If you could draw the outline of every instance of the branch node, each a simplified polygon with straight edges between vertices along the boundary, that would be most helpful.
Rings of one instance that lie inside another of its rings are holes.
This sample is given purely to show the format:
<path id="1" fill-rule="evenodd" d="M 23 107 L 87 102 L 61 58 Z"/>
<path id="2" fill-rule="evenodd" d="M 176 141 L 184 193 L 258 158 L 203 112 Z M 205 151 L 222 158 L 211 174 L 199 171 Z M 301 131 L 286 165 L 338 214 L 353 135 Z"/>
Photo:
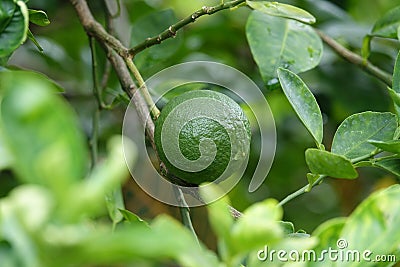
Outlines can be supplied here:
<path id="1" fill-rule="evenodd" d="M 175 29 L 171 26 L 168 28 L 168 30 L 170 34 L 173 38 L 176 37 L 176 33 L 177 33 Z"/>

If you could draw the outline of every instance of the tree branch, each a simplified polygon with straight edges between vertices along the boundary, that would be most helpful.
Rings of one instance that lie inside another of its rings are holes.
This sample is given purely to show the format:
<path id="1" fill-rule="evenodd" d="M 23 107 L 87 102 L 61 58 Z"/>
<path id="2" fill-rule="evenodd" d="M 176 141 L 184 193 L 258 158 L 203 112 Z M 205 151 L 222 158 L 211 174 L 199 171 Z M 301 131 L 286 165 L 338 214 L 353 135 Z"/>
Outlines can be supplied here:
<path id="1" fill-rule="evenodd" d="M 332 38 L 321 31 L 320 30 L 316 30 L 317 33 L 325 43 L 329 46 L 341 57 L 347 61 L 357 66 L 366 72 L 374 76 L 383 82 L 390 87 L 392 86 L 392 75 L 386 72 L 373 64 L 366 59 L 363 58 L 359 55 L 351 51 L 343 46 Z"/>
<path id="2" fill-rule="evenodd" d="M 228 2 L 216 6 L 210 7 L 205 6 L 201 9 L 193 13 L 189 16 L 172 25 L 158 35 L 147 39 L 143 42 L 137 45 L 129 50 L 129 54 L 133 57 L 138 53 L 150 47 L 160 43 L 165 40 L 176 36 L 178 30 L 189 24 L 194 22 L 200 17 L 206 15 L 211 15 L 217 12 L 227 9 L 235 7 L 245 2 L 245 0 L 236 0 Z"/>

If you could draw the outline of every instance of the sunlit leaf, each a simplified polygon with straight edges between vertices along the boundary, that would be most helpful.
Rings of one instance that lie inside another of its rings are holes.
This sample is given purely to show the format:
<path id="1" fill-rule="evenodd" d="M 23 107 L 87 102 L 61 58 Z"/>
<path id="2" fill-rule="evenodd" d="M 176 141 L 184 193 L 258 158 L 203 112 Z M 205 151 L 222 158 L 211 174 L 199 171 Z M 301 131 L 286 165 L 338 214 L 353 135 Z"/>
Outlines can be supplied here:
<path id="1" fill-rule="evenodd" d="M 360 157 L 367 156 L 373 152 L 376 148 L 376 147 L 369 143 L 368 140 L 387 141 L 392 140 L 395 132 L 398 126 L 396 117 L 394 114 L 386 112 L 385 113 L 373 112 L 367 112 L 354 114 L 344 120 L 337 130 L 334 137 L 331 151 L 336 154 L 342 155 L 350 159 L 354 159 Z"/>
<path id="2" fill-rule="evenodd" d="M 290 71 L 285 69 L 280 68 L 278 71 L 278 76 L 283 90 L 287 98 L 298 116 L 304 125 L 310 133 L 314 139 L 317 144 L 320 145 L 322 141 L 323 135 L 323 124 L 322 115 L 319 107 L 314 96 L 307 86 L 297 75 Z"/>
<path id="3" fill-rule="evenodd" d="M 273 79 L 277 77 L 277 71 L 279 67 L 285 68 L 297 73 L 303 72 L 313 68 L 319 64 L 322 54 L 322 44 L 321 40 L 312 27 L 296 21 L 267 15 L 258 11 L 253 11 L 248 19 L 246 27 L 246 33 L 252 54 L 260 70 L 262 77 L 266 83 L 274 83 Z"/>
<path id="4" fill-rule="evenodd" d="M 343 178 L 352 179 L 357 178 L 358 174 L 350 161 L 344 157 L 339 155 L 334 154 L 330 152 L 312 148 L 306 150 L 305 155 L 307 164 L 312 172 L 312 173 L 317 174 L 330 176 L 336 178 Z"/>
<path id="5" fill-rule="evenodd" d="M 290 5 L 277 2 L 263 1 L 246 1 L 247 5 L 254 9 L 262 12 L 269 15 L 274 16 L 297 20 L 304 23 L 311 24 L 315 23 L 316 21 L 315 17 L 308 12 L 300 8 Z"/>

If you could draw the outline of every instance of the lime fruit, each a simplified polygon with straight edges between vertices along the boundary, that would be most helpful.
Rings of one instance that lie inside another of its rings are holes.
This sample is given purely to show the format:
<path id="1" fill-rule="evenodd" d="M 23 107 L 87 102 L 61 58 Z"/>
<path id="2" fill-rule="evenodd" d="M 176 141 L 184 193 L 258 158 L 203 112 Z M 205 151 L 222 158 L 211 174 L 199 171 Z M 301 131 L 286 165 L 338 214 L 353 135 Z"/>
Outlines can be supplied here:
<path id="1" fill-rule="evenodd" d="M 155 144 L 160 158 L 167 168 L 169 173 L 191 184 L 199 184 L 205 182 L 212 182 L 219 178 L 225 179 L 241 168 L 247 159 L 249 154 L 251 134 L 249 121 L 240 106 L 231 98 L 221 93 L 209 90 L 196 90 L 184 93 L 174 98 L 167 103 L 155 123 Z"/>

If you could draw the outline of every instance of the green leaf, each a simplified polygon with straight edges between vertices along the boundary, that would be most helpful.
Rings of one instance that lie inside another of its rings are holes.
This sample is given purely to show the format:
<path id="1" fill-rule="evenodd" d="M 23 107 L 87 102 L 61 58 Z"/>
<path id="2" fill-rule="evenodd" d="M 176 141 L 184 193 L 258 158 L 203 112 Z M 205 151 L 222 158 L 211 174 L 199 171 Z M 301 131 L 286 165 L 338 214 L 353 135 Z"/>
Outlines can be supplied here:
<path id="1" fill-rule="evenodd" d="M 361 51 L 361 55 L 364 59 L 368 59 L 370 55 L 371 51 L 371 42 L 372 36 L 368 35 L 366 35 L 363 39 L 362 47 Z"/>
<path id="2" fill-rule="evenodd" d="M 88 166 L 88 156 L 85 139 L 78 126 L 78 121 L 70 106 L 66 104 L 62 98 L 53 92 L 57 90 L 50 81 L 30 72 L 0 72 L 1 90 L 5 91 L 1 107 L 1 121 L 4 139 L 14 160 L 14 171 L 23 182 L 40 184 L 50 188 L 59 194 L 63 194 L 72 183 L 84 177 Z"/>
<path id="3" fill-rule="evenodd" d="M 297 75 L 290 71 L 285 69 L 279 68 L 278 71 L 278 76 L 283 90 L 287 98 L 298 116 L 304 125 L 310 133 L 319 147 L 321 143 L 323 138 L 323 121 L 321 112 L 319 107 L 314 96 L 303 81 Z"/>
<path id="4" fill-rule="evenodd" d="M 372 30 L 372 34 L 373 36 L 389 38 L 393 38 L 397 39 L 398 28 L 400 25 L 400 6 L 399 6 L 395 8 L 386 13 L 383 17 L 376 22 Z"/>
<path id="5" fill-rule="evenodd" d="M 392 87 L 393 89 L 396 93 L 400 93 L 400 52 L 399 52 L 396 59 L 393 75 Z"/>
<path id="6" fill-rule="evenodd" d="M 246 4 L 253 9 L 257 10 L 269 15 L 274 16 L 297 20 L 298 21 L 308 24 L 312 24 L 316 22 L 315 17 L 308 12 L 300 8 L 290 5 L 276 2 L 264 1 L 246 1 Z"/>
<path id="7" fill-rule="evenodd" d="M 40 52 L 43 52 L 43 49 L 38 42 L 30 30 L 29 28 L 28 31 L 28 38 L 33 42 Z"/>
<path id="8" fill-rule="evenodd" d="M 260 70 L 262 77 L 266 83 L 272 83 L 272 80 L 277 77 L 277 71 L 279 67 L 285 68 L 297 73 L 303 72 L 313 68 L 318 65 L 321 59 L 323 49 L 321 40 L 312 27 L 293 20 L 286 19 L 278 17 L 270 16 L 258 11 L 253 11 L 249 17 L 246 26 L 246 33 L 252 54 Z"/>
<path id="9" fill-rule="evenodd" d="M 344 157 L 339 155 L 334 154 L 330 152 L 311 148 L 312 149 L 307 149 L 305 153 L 306 161 L 312 173 L 317 174 L 330 176 L 336 178 L 341 178 L 352 179 L 357 178 L 358 174 L 350 161 Z"/>
<path id="10" fill-rule="evenodd" d="M 105 195 L 107 209 L 114 226 L 118 223 L 122 221 L 124 217 L 120 210 L 124 210 L 125 207 L 122 194 L 121 188 L 117 188 Z"/>
<path id="11" fill-rule="evenodd" d="M 28 29 L 28 11 L 26 6 L 23 1 L 17 1 L 15 7 L 14 11 L 10 20 L 8 20 L 10 1 L 13 2 L 12 0 L 4 0 L 4 4 L 1 4 L 0 8 L 6 8 L 6 10 L 1 10 L 0 13 L 1 14 L 7 13 L 6 18 L 0 21 L 0 57 L 4 57 L 9 55 L 16 49 L 26 40 Z"/>
<path id="12" fill-rule="evenodd" d="M 10 22 L 17 7 L 13 0 L 5 0 L 0 2 L 0 32 L 1 32 L 7 27 Z"/>
<path id="13" fill-rule="evenodd" d="M 395 132 L 398 126 L 396 117 L 394 114 L 387 112 L 383 113 L 367 111 L 362 113 L 354 114 L 344 120 L 337 130 L 334 137 L 331 151 L 336 154 L 345 156 L 350 159 L 354 159 L 370 155 L 377 148 L 369 143 L 368 140 L 385 141 L 392 140 Z"/>
<path id="14" fill-rule="evenodd" d="M 368 140 L 368 142 L 381 149 L 385 151 L 391 152 L 396 154 L 400 154 L 400 140 L 394 140 L 386 141 Z"/>
<path id="15" fill-rule="evenodd" d="M 243 216 L 241 216 L 233 226 L 231 232 L 231 239 L 232 245 L 235 249 L 236 253 L 242 253 L 257 249 L 265 245 L 272 244 L 283 238 L 284 233 L 278 221 L 282 219 L 282 210 L 278 205 L 277 201 L 272 199 L 268 199 L 262 202 L 254 204 L 244 211 Z"/>
<path id="16" fill-rule="evenodd" d="M 12 156 L 5 144 L 2 135 L 2 130 L 0 125 L 0 171 L 4 169 L 9 168 L 12 166 L 13 160 Z"/>
<path id="17" fill-rule="evenodd" d="M 386 159 L 388 160 L 384 160 L 373 163 L 373 166 L 376 166 L 381 168 L 387 171 L 392 173 L 397 176 L 400 177 L 400 159 Z"/>
<path id="18" fill-rule="evenodd" d="M 400 231 L 397 229 L 400 224 L 400 211 L 397 206 L 400 200 L 400 185 L 394 185 L 384 190 L 374 193 L 360 204 L 350 216 L 341 232 L 341 237 L 346 240 L 348 245 L 347 249 L 361 251 L 368 250 L 372 251 L 373 255 L 388 255 L 398 250 L 400 243 Z M 373 262 L 366 262 L 362 260 L 360 266 L 375 266 Z M 344 266 L 352 265 L 350 263 Z"/>
<path id="19" fill-rule="evenodd" d="M 39 26 L 46 26 L 50 24 L 50 22 L 47 15 L 44 11 L 40 10 L 36 10 L 30 9 L 28 10 L 29 14 L 29 20 L 30 22 Z"/>
<path id="20" fill-rule="evenodd" d="M 127 222 L 132 223 L 140 223 L 145 225 L 148 226 L 147 222 L 142 219 L 137 215 L 128 210 L 124 209 L 119 209 L 119 211 L 123 216 L 123 217 Z"/>

